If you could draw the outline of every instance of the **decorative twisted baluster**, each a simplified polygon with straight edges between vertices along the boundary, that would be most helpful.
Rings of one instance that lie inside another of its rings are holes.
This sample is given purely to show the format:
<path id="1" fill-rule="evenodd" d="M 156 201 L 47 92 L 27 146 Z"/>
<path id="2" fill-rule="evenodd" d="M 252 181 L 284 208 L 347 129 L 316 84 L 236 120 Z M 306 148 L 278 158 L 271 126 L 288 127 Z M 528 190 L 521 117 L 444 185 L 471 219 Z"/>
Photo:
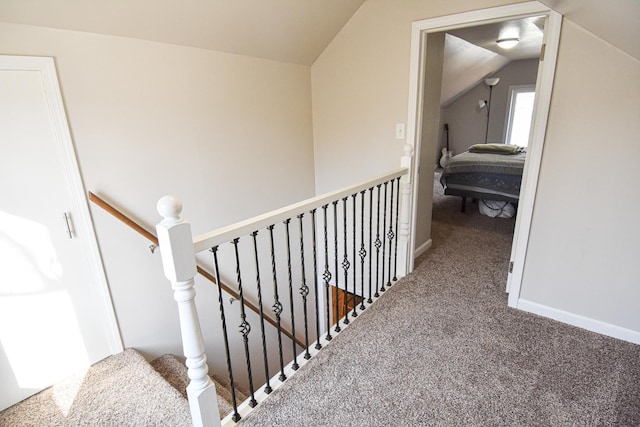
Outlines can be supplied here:
<path id="1" fill-rule="evenodd" d="M 388 182 L 385 182 L 384 184 L 383 219 L 383 224 L 382 228 L 383 238 L 384 240 L 385 238 L 384 234 L 386 229 L 387 205 L 387 190 Z M 385 252 L 386 246 L 383 241 L 382 244 L 382 279 L 381 281 L 382 285 L 380 291 L 385 292 Z"/>
<path id="2" fill-rule="evenodd" d="M 392 245 L 395 235 L 392 228 L 393 222 L 393 212 L 394 190 L 394 183 L 395 182 L 391 181 L 390 200 L 390 204 L 389 209 L 390 213 L 389 228 L 387 235 L 389 245 L 388 262 L 388 279 L 387 286 L 389 287 L 392 285 L 391 280 L 391 272 L 392 250 Z"/>
<path id="3" fill-rule="evenodd" d="M 343 204 L 343 232 L 344 254 L 342 264 L 341 264 L 344 271 L 344 302 L 343 306 L 345 317 L 343 322 L 346 326 L 350 323 L 348 313 L 348 300 L 349 296 L 348 289 L 348 271 L 350 267 L 350 263 L 348 259 L 347 253 L 348 249 L 347 242 L 347 197 L 342 198 Z"/>
<path id="4" fill-rule="evenodd" d="M 335 301 L 336 323 L 335 332 L 338 333 L 342 330 L 339 323 L 339 300 L 337 296 L 339 288 L 338 261 L 338 237 L 337 214 L 337 207 L 338 201 L 334 201 L 333 204 L 334 230 L 334 262 L 335 284 L 336 296 Z"/>
<path id="5" fill-rule="evenodd" d="M 329 282 L 331 278 L 331 274 L 329 270 L 328 259 L 328 242 L 327 211 L 328 205 L 321 206 L 324 214 L 323 217 L 324 243 L 325 267 L 323 275 L 323 278 L 325 290 L 326 321 L 326 331 L 327 331 L 325 339 L 329 342 L 332 338 L 330 331 L 330 286 Z"/>
<path id="6" fill-rule="evenodd" d="M 312 221 L 312 237 L 313 253 L 314 285 L 315 307 L 316 338 L 316 342 L 315 349 L 319 350 L 323 347 L 320 343 L 320 319 L 319 313 L 320 309 L 319 306 L 318 283 L 317 253 L 316 228 L 316 209 L 310 210 Z"/>
<path id="7" fill-rule="evenodd" d="M 373 230 L 372 226 L 373 212 L 373 186 L 369 190 L 369 255 L 370 253 L 369 260 L 369 280 L 368 299 L 367 301 L 370 305 L 372 302 L 372 282 L 373 278 L 372 273 L 372 265 L 373 261 L 372 250 L 372 242 Z"/>
<path id="8" fill-rule="evenodd" d="M 236 269 L 238 288 L 238 292 L 240 299 L 241 319 L 243 320 L 239 326 L 243 338 L 245 354 L 249 383 L 250 394 L 251 396 L 249 405 L 254 408 L 257 404 L 254 394 L 254 389 L 252 373 L 248 338 L 251 328 L 246 319 L 245 304 L 243 292 L 239 255 L 238 248 L 239 238 L 237 238 L 232 241 L 234 247 L 236 262 Z"/>
<path id="9" fill-rule="evenodd" d="M 272 388 L 270 385 L 270 379 L 268 357 L 265 330 L 264 314 L 262 296 L 259 261 L 257 246 L 257 240 L 258 230 L 251 233 L 253 242 L 254 256 L 256 271 L 256 282 L 260 316 L 261 336 L 262 340 L 265 375 L 266 383 L 263 391 L 267 394 L 272 393 Z"/>
<path id="10" fill-rule="evenodd" d="M 365 309 L 364 300 L 364 270 L 365 258 L 367 253 L 365 249 L 364 240 L 364 214 L 365 196 L 366 190 L 361 191 L 361 219 L 360 223 L 361 227 L 361 245 L 359 255 L 361 259 L 361 296 L 361 302 L 360 309 L 363 310 Z"/>
<path id="11" fill-rule="evenodd" d="M 226 359 L 232 398 L 232 404 L 234 413 L 232 417 L 234 422 L 238 422 L 241 418 L 237 409 L 237 399 L 232 367 L 229 344 L 223 300 L 222 290 L 222 286 L 217 286 L 218 292 L 218 296 L 219 308 L 223 333 L 223 337 Z M 210 249 L 213 255 L 214 266 L 216 282 L 220 283 L 218 260 L 217 256 L 218 246 L 215 246 Z"/>
<path id="12" fill-rule="evenodd" d="M 299 229 L 301 265 L 302 284 L 299 290 L 303 300 L 303 312 L 305 332 L 305 351 L 304 358 L 308 360 L 311 356 L 309 352 L 308 318 L 307 311 L 307 298 L 309 294 L 309 288 L 306 283 L 304 252 L 303 218 L 304 214 L 299 214 L 297 217 L 299 221 Z"/>
<path id="13" fill-rule="evenodd" d="M 381 184 L 377 184 L 377 208 L 376 231 L 376 238 L 375 242 L 376 252 L 376 285 L 375 289 L 376 291 L 374 295 L 376 298 L 379 297 L 379 267 L 380 261 L 379 263 L 380 248 L 382 245 L 380 238 L 380 196 Z"/>
<path id="14" fill-rule="evenodd" d="M 289 286 L 289 295 L 291 315 L 291 333 L 293 337 L 296 337 L 295 330 L 295 321 L 294 308 L 293 289 L 292 272 L 291 261 L 290 238 L 289 226 L 291 219 L 287 219 L 283 222 L 285 226 L 287 261 L 288 280 Z M 294 356 L 292 367 L 293 370 L 297 370 L 299 366 L 297 362 L 297 346 L 294 338 L 293 340 L 292 341 L 293 358 Z"/>
<path id="15" fill-rule="evenodd" d="M 396 208 L 395 236 L 399 235 L 398 234 L 399 213 L 400 197 L 400 176 L 396 180 L 397 191 Z M 394 272 L 393 281 L 397 281 L 397 266 L 398 244 L 398 238 L 395 239 L 394 260 Z"/>
<path id="16" fill-rule="evenodd" d="M 285 381 L 287 377 L 284 372 L 284 365 L 282 343 L 281 316 L 283 308 L 279 300 L 276 267 L 273 233 L 274 224 L 267 227 L 270 234 L 270 245 L 271 251 L 272 269 L 274 293 L 274 303 L 272 307 L 276 318 L 278 336 L 279 354 L 280 370 L 279 381 Z"/>
<path id="17" fill-rule="evenodd" d="M 352 317 L 358 317 L 357 308 L 357 292 L 356 288 L 357 284 L 357 269 L 355 264 L 356 256 L 356 201 L 357 193 L 352 194 L 352 200 L 353 204 L 352 209 L 352 231 L 353 241 L 352 250 L 352 259 L 354 263 L 353 274 L 353 302 L 354 306 L 353 308 Z"/>

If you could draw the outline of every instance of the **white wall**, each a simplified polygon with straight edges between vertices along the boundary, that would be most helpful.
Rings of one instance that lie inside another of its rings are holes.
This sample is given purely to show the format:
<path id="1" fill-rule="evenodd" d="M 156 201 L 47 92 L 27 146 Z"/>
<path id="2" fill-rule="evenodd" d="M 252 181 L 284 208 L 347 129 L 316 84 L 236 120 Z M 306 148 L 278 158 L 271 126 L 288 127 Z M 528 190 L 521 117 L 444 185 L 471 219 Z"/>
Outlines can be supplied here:
<path id="1" fill-rule="evenodd" d="M 640 332 L 639 279 L 634 267 L 637 263 L 639 234 L 636 220 L 638 169 L 631 163 L 638 158 L 638 61 L 566 21 L 562 34 L 557 76 L 554 88 L 547 136 L 525 270 L 522 298 Z M 402 145 L 393 140 L 393 125 L 407 117 L 411 21 L 507 3 L 494 2 L 398 1 L 368 0 L 312 67 L 316 188 L 322 190 L 335 187 L 345 179 L 362 178 L 370 173 L 395 167 Z M 429 236 L 418 236 L 416 247 L 426 242 Z"/>
<path id="2" fill-rule="evenodd" d="M 109 36 L 0 23 L 0 54 L 54 56 L 73 137 L 86 188 L 112 201 L 152 230 L 160 218 L 154 209 L 157 201 L 163 194 L 173 194 L 184 200 L 184 217 L 192 222 L 195 235 L 314 195 L 314 171 L 312 146 L 310 68 L 302 66 L 172 45 Z M 92 213 L 125 346 L 139 348 L 149 359 L 167 352 L 182 354 L 176 308 L 169 282 L 163 277 L 159 253 L 152 255 L 147 248 L 148 242 L 93 205 Z M 206 322 L 216 322 L 218 315 L 216 294 L 213 287 L 198 281 L 199 311 Z M 211 323 L 203 326 L 212 343 L 222 342 Z M 220 346 L 210 351 L 217 356 L 223 351 Z"/>
<path id="3" fill-rule="evenodd" d="M 640 62 L 592 35 L 569 21 L 564 21 L 544 152 L 521 291 L 521 298 L 554 309 L 582 316 L 640 333 L 640 276 L 637 269 L 640 237 L 638 187 L 640 180 L 640 141 Z"/>
<path id="4" fill-rule="evenodd" d="M 471 145 L 484 142 L 487 121 L 486 109 L 479 109 L 478 100 L 488 100 L 489 90 L 484 81 L 475 86 L 462 96 L 442 110 L 441 123 L 449 123 L 450 148 L 457 154 L 467 150 Z M 535 85 L 539 61 L 535 59 L 512 61 L 490 77 L 499 77 L 501 81 L 493 88 L 488 136 L 488 142 L 505 143 L 504 126 L 507 116 L 509 97 L 509 86 L 516 85 L 531 84 Z M 443 139 L 440 144 L 446 143 Z"/>

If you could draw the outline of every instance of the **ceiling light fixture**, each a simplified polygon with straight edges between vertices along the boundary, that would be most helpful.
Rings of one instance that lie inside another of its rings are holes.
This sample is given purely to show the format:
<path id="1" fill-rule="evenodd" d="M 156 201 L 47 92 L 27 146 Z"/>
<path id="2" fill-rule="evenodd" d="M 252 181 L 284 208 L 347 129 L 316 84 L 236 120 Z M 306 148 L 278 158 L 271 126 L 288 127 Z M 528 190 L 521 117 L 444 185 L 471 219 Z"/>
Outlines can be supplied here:
<path id="1" fill-rule="evenodd" d="M 519 38 L 515 37 L 511 37 L 509 38 L 505 38 L 499 39 L 495 42 L 499 45 L 498 46 L 504 49 L 508 49 L 512 48 L 519 43 Z"/>

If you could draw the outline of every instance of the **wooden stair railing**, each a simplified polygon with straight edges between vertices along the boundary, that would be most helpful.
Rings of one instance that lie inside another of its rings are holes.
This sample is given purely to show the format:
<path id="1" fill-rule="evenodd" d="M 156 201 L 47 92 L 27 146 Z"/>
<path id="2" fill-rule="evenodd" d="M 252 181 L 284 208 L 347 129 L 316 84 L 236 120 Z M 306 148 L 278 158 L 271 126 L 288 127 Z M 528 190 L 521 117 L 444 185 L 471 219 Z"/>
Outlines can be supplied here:
<path id="1" fill-rule="evenodd" d="M 89 200 L 146 238 L 153 243 L 154 246 L 158 246 L 158 241 L 157 237 L 139 224 L 117 209 L 100 197 L 91 192 L 88 192 Z M 240 295 L 233 289 L 222 282 L 218 283 L 213 275 L 199 265 L 197 265 L 197 272 L 202 276 L 214 284 L 219 286 L 233 298 L 238 301 L 241 301 Z M 298 345 L 304 348 L 304 343 L 299 339 L 293 336 L 291 332 L 280 326 L 282 333 L 290 339 L 295 340 Z M 260 309 L 244 297 L 244 305 L 260 316 Z M 278 326 L 276 321 L 265 314 L 264 318 L 268 323 L 277 328 Z"/>

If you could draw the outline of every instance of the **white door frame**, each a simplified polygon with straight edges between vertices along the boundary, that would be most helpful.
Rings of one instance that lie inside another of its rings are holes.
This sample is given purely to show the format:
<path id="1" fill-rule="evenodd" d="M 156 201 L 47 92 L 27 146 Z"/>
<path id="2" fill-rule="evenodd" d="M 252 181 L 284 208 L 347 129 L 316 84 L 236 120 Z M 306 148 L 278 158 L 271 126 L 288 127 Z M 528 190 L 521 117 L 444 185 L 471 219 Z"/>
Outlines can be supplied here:
<path id="1" fill-rule="evenodd" d="M 413 22 L 412 29 L 407 139 L 408 143 L 414 146 L 414 163 L 420 158 L 420 145 L 426 50 L 426 36 L 430 33 L 486 24 L 512 19 L 543 15 L 547 16 L 543 41 L 545 45 L 538 72 L 536 86 L 536 96 L 527 158 L 524 169 L 511 255 L 513 266 L 508 278 L 509 306 L 517 308 L 519 298 L 539 174 L 555 71 L 562 16 L 537 0 L 529 2 L 468 12 Z M 409 271 L 413 270 L 415 243 L 415 228 L 417 217 L 418 178 L 419 168 L 414 164 L 413 173 L 413 203 L 411 215 L 411 233 L 409 245 Z"/>
<path id="2" fill-rule="evenodd" d="M 123 345 L 99 249 L 77 160 L 62 98 L 55 66 L 54 59 L 50 57 L 5 56 L 0 54 L 0 69 L 20 71 L 35 71 L 40 73 L 46 100 L 59 162 L 62 166 L 65 177 L 65 183 L 71 199 L 72 208 L 74 215 L 74 227 L 82 238 L 83 248 L 92 281 L 88 286 L 93 286 L 101 302 L 103 324 L 109 340 L 109 347 L 113 355 L 123 351 Z"/>

